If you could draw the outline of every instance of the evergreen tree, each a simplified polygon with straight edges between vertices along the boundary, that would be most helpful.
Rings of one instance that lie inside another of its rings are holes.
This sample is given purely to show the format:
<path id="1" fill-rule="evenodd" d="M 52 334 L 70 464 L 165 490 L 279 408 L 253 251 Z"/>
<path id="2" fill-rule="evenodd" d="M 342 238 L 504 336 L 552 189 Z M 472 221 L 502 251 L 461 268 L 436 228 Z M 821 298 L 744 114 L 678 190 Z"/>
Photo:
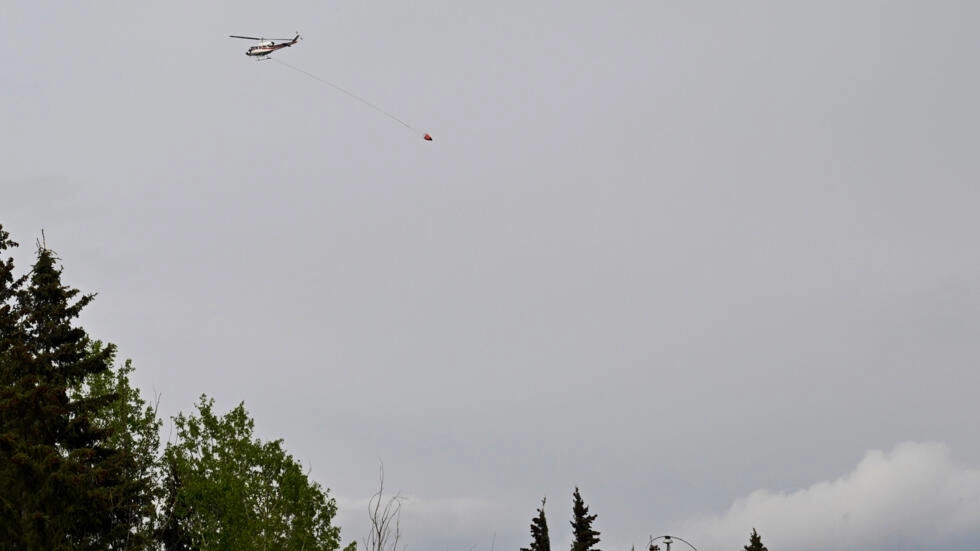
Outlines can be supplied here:
<path id="1" fill-rule="evenodd" d="M 10 350 L 17 334 L 17 328 L 18 317 L 13 302 L 19 289 L 23 286 L 25 278 L 21 277 L 15 280 L 13 259 L 8 257 L 5 261 L 0 257 L 0 360 L 6 358 L 4 354 Z M 4 230 L 0 223 L 0 254 L 7 254 L 3 251 L 17 247 L 19 245 L 9 238 L 9 233 Z"/>
<path id="2" fill-rule="evenodd" d="M 750 541 L 749 545 L 743 545 L 744 551 L 768 551 L 766 547 L 762 544 L 761 537 L 757 532 L 754 527 L 750 536 Z"/>
<path id="3" fill-rule="evenodd" d="M 87 332 L 72 323 L 94 298 L 62 284 L 60 269 L 55 266 L 56 256 L 44 246 L 39 248 L 30 278 L 12 279 L 12 259 L 0 264 L 0 506 L 3 512 L 1 532 L 12 550 L 107 549 L 104 537 L 117 522 L 114 500 L 125 467 L 132 458 L 107 446 L 111 431 L 93 424 L 93 417 L 114 398 L 110 395 L 72 400 L 67 391 L 88 377 L 109 370 L 114 346 L 93 352 Z M 14 245 L 0 227 L 0 251 Z"/>
<path id="4" fill-rule="evenodd" d="M 521 551 L 550 551 L 550 540 L 547 522 L 544 509 L 547 498 L 543 498 L 541 502 L 541 506 L 537 511 L 537 516 L 533 518 L 530 527 L 532 537 L 532 541 L 529 548 L 522 548 Z"/>
<path id="5" fill-rule="evenodd" d="M 16 308 L 15 299 L 25 280 L 24 276 L 15 279 L 13 258 L 0 259 L 0 408 L 6 406 L 2 398 L 14 380 L 13 356 L 23 338 L 20 334 L 19 313 Z M 16 482 L 16 473 L 11 467 L 14 461 L 10 446 L 5 443 L 13 437 L 7 434 L 6 414 L 0 409 L 0 541 L 13 542 L 20 541 L 20 518 L 19 497 L 8 490 L 13 488 Z M 8 234 L 0 224 L 0 255 L 5 255 L 7 250 L 17 247 L 17 243 L 11 240 Z"/>
<path id="6" fill-rule="evenodd" d="M 574 538 L 571 547 L 571 551 L 601 551 L 593 546 L 600 542 L 599 532 L 593 529 L 592 525 L 598 515 L 588 515 L 589 510 L 582 499 L 578 487 L 576 487 L 573 496 L 573 519 L 571 523 Z"/>

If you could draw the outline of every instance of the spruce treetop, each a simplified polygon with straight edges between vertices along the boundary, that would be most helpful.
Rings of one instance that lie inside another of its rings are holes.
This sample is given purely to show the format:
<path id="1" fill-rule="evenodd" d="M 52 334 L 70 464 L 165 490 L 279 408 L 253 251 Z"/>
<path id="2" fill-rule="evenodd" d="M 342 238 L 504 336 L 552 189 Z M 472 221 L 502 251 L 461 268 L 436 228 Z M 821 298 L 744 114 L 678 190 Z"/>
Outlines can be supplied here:
<path id="1" fill-rule="evenodd" d="M 766 547 L 762 544 L 761 537 L 758 533 L 754 527 L 750 536 L 750 544 L 743 546 L 744 551 L 768 551 Z"/>
<path id="2" fill-rule="evenodd" d="M 570 522 L 573 529 L 573 541 L 571 547 L 571 551 L 601 551 L 594 546 L 600 541 L 599 537 L 600 533 L 591 527 L 597 516 L 596 514 L 589 515 L 589 509 L 584 503 L 578 487 L 576 487 L 573 496 L 573 520 Z"/>
<path id="3" fill-rule="evenodd" d="M 547 522 L 544 510 L 546 498 L 542 498 L 541 506 L 537 511 L 537 516 L 533 518 L 530 527 L 532 537 L 532 541 L 529 548 L 521 548 L 521 551 L 550 551 L 550 539 Z"/>

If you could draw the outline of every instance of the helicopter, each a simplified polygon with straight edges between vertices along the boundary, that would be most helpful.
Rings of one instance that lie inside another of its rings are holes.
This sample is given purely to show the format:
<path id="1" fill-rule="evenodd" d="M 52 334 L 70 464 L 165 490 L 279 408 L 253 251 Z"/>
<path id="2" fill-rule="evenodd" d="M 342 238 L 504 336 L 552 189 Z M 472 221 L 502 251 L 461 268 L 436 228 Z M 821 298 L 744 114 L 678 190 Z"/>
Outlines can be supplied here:
<path id="1" fill-rule="evenodd" d="M 301 38 L 298 31 L 293 39 L 285 38 L 268 39 L 257 37 L 234 35 L 228 37 L 235 38 L 260 41 L 257 45 L 250 47 L 246 52 L 247 56 L 255 57 L 259 61 L 272 59 L 269 55 L 277 50 L 294 45 Z M 273 59 L 278 63 L 300 73 L 304 74 L 308 77 L 331 87 L 359 101 L 412 131 L 419 131 L 407 123 L 365 99 L 310 72 L 291 65 L 278 59 Z M 433 141 L 432 135 L 423 132 L 422 138 L 426 141 Z M 275 41 L 285 41 L 279 43 Z"/>
<path id="2" fill-rule="evenodd" d="M 296 33 L 295 37 L 291 39 L 287 38 L 279 38 L 269 39 L 258 37 L 254 37 L 234 35 L 229 35 L 229 37 L 234 38 L 253 40 L 259 41 L 258 45 L 250 47 L 246 52 L 246 55 L 256 57 L 256 61 L 260 61 L 273 52 L 286 47 L 290 47 L 300 39 L 299 33 Z M 277 40 L 286 42 L 276 43 Z"/>

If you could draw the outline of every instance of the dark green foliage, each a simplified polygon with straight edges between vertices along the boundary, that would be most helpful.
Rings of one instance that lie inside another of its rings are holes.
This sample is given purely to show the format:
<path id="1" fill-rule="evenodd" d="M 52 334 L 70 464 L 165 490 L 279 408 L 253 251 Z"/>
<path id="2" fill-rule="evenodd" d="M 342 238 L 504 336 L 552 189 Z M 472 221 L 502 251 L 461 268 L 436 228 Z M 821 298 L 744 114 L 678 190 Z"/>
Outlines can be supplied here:
<path id="1" fill-rule="evenodd" d="M 750 541 L 749 545 L 743 545 L 744 551 L 768 551 L 766 547 L 762 544 L 761 537 L 757 532 L 754 527 L 750 536 Z"/>
<path id="2" fill-rule="evenodd" d="M 0 541 L 13 542 L 19 541 L 20 527 L 20 513 L 18 496 L 8 491 L 16 483 L 13 465 L 13 451 L 9 445 L 5 446 L 2 442 L 15 439 L 16 435 L 10 433 L 5 420 L 8 416 L 3 409 L 7 403 L 2 398 L 8 393 L 4 390 L 13 383 L 15 367 L 13 361 L 15 352 L 20 352 L 21 330 L 19 323 L 19 314 L 15 308 L 14 300 L 18 292 L 23 286 L 25 277 L 15 279 L 13 259 L 0 257 Z M 0 224 L 0 254 L 7 254 L 5 251 L 18 245 L 9 238 L 9 234 Z"/>
<path id="3" fill-rule="evenodd" d="M 4 259 L 0 256 L 0 361 L 4 358 L 4 354 L 10 351 L 18 334 L 17 322 L 18 318 L 17 313 L 12 302 L 18 291 L 23 285 L 25 277 L 14 279 L 14 264 L 12 258 Z M 7 254 L 3 252 L 18 246 L 16 242 L 11 241 L 8 234 L 0 224 L 0 254 Z"/>
<path id="4" fill-rule="evenodd" d="M 92 421 L 116 397 L 112 395 L 69 397 L 69 389 L 82 383 L 88 377 L 109 371 L 115 347 L 93 348 L 85 330 L 72 324 L 94 295 L 79 295 L 79 291 L 63 285 L 53 252 L 41 247 L 29 278 L 14 279 L 12 259 L 0 262 L 0 509 L 0 534 L 16 549 L 106 549 L 106 537 L 119 522 L 119 512 L 115 507 L 118 491 L 125 483 L 125 471 L 132 463 L 132 456 L 110 447 L 111 430 Z M 14 245 L 0 227 L 0 251 Z"/>
<path id="5" fill-rule="evenodd" d="M 541 506 L 537 511 L 537 516 L 533 518 L 530 527 L 532 537 L 532 541 L 529 548 L 522 548 L 521 551 L 550 551 L 550 540 L 547 522 L 544 509 L 546 500 L 544 497 L 541 502 Z"/>
<path id="6" fill-rule="evenodd" d="M 166 551 L 196 551 L 193 541 L 190 520 L 190 512 L 185 503 L 183 482 L 176 458 L 170 457 L 164 460 L 165 467 L 163 511 L 157 535 L 157 539 Z"/>
<path id="7" fill-rule="evenodd" d="M 576 486 L 573 496 L 573 520 L 570 522 L 573 529 L 573 541 L 571 547 L 571 551 L 601 551 L 594 547 L 600 541 L 599 537 L 600 533 L 591 527 L 598 515 L 588 515 L 589 510 L 582 499 L 578 488 Z"/>

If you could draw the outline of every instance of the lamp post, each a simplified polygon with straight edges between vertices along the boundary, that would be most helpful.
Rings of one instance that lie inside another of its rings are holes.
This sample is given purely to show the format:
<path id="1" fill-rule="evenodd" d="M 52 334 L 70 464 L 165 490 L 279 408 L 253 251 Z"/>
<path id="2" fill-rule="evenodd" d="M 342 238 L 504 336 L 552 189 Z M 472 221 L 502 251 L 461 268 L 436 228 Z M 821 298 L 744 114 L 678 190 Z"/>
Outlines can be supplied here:
<path id="1" fill-rule="evenodd" d="M 691 543 L 677 536 L 664 535 L 653 538 L 652 536 L 648 544 L 648 551 L 660 551 L 660 547 L 654 543 L 661 539 L 666 548 L 665 551 L 671 551 L 671 545 L 677 541 L 681 542 L 689 547 L 692 551 L 698 551 Z"/>

